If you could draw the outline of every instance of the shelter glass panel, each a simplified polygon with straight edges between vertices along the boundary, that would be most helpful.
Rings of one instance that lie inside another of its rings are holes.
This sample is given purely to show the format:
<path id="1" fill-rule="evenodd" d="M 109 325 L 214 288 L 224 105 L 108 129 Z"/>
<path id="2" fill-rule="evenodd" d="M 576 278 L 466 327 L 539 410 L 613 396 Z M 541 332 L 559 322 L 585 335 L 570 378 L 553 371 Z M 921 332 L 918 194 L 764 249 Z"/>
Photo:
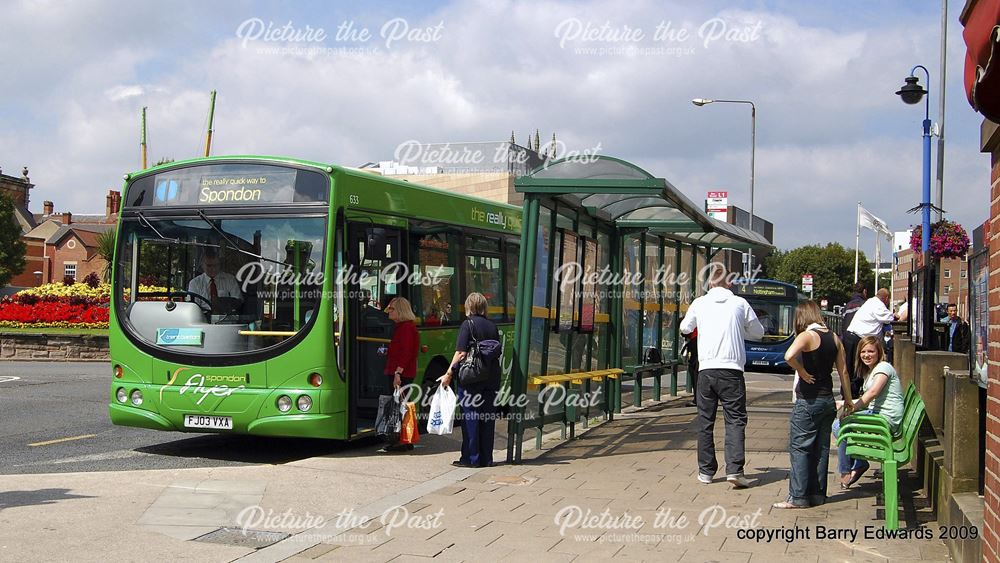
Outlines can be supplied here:
<path id="1" fill-rule="evenodd" d="M 660 322 L 659 299 L 660 297 L 656 282 L 660 264 L 659 248 L 660 244 L 658 237 L 647 237 L 645 243 L 645 256 L 643 272 L 644 277 L 643 282 L 644 295 L 643 318 L 643 349 L 659 348 L 657 339 Z"/>
<path id="2" fill-rule="evenodd" d="M 551 236 L 551 210 L 541 206 L 539 213 L 539 226 L 536 245 L 536 268 L 533 288 L 533 302 L 531 328 L 531 336 L 529 350 L 529 375 L 542 375 L 543 346 L 547 337 L 546 329 L 548 320 L 548 307 L 547 296 L 549 277 L 549 256 L 552 245 Z"/>
<path id="3" fill-rule="evenodd" d="M 640 360 L 640 350 L 639 331 L 642 321 L 640 306 L 640 294 L 643 287 L 639 276 L 641 272 L 639 261 L 641 246 L 641 235 L 630 235 L 625 238 L 624 245 L 624 264 L 625 282 L 623 286 L 623 296 L 624 310 L 622 359 L 625 365 L 637 365 Z"/>
<path id="4" fill-rule="evenodd" d="M 676 348 L 674 340 L 674 317 L 678 302 L 678 297 L 675 289 L 674 280 L 677 273 L 675 269 L 676 249 L 673 241 L 667 241 L 664 250 L 663 270 L 664 274 L 660 278 L 659 290 L 664 295 L 661 319 L 662 332 L 660 342 L 663 358 L 672 358 Z"/>

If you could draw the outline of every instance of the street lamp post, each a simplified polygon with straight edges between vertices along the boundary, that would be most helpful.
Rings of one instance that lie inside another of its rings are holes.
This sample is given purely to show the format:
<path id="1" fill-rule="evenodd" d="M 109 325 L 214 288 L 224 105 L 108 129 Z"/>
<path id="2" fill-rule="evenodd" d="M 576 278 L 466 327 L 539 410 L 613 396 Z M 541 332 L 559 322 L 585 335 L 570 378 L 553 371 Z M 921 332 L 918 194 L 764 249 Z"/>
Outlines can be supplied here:
<path id="1" fill-rule="evenodd" d="M 748 104 L 751 108 L 751 153 L 750 200 L 750 230 L 754 232 L 754 194 L 755 172 L 755 134 L 756 110 L 755 105 L 752 101 L 746 100 L 737 100 L 709 99 L 697 98 L 692 100 L 693 104 L 700 107 L 712 103 L 725 103 Z M 753 264 L 752 261 L 753 256 L 752 251 L 748 251 L 749 257 L 749 262 L 748 267 L 752 273 Z"/>
<path id="2" fill-rule="evenodd" d="M 930 239 L 931 193 L 930 181 L 931 173 L 931 122 L 929 118 L 929 91 L 924 89 L 919 83 L 919 79 L 914 74 L 918 68 L 923 70 L 927 78 L 928 86 L 930 81 L 929 73 L 925 67 L 920 64 L 912 68 L 910 75 L 905 78 L 905 83 L 897 93 L 905 103 L 912 105 L 918 103 L 927 95 L 925 107 L 925 118 L 922 125 L 923 129 L 923 175 L 922 200 L 920 207 L 922 214 L 922 235 L 921 248 L 925 266 L 928 262 L 929 243 Z"/>

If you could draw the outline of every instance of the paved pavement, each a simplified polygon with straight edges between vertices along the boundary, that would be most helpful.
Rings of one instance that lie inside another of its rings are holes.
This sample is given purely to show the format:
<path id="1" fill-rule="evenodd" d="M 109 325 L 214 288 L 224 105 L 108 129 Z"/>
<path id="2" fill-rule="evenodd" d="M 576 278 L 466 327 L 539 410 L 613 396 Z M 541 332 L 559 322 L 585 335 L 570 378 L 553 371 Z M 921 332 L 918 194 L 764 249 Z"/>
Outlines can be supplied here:
<path id="1" fill-rule="evenodd" d="M 62 384 L 40 382 L 34 389 L 13 391 L 0 363 L 0 407 L 5 412 L 0 445 L 22 448 L 13 455 L 0 453 L 0 560 L 146 561 L 154 559 L 213 561 L 333 561 L 494 560 L 581 561 L 619 559 L 662 561 L 946 561 L 944 546 L 935 540 L 864 539 L 865 526 L 880 530 L 879 481 L 870 478 L 845 494 L 831 486 L 834 495 L 825 507 L 799 511 L 772 511 L 769 504 L 783 498 L 787 488 L 787 377 L 752 374 L 748 386 L 752 405 L 748 441 L 748 473 L 759 482 L 747 491 L 731 491 L 726 483 L 697 484 L 691 409 L 680 407 L 684 400 L 651 406 L 591 429 L 577 440 L 559 445 L 549 442 L 538 457 L 529 452 L 523 465 L 477 469 L 452 468 L 460 436 L 425 436 L 415 452 L 403 455 L 377 454 L 375 444 L 316 445 L 215 436 L 180 437 L 176 434 L 140 430 L 133 438 L 105 422 L 106 373 L 52 374 L 39 364 L 21 374 L 24 380 L 64 377 Z M 75 433 L 107 437 L 52 444 L 53 453 L 73 443 L 100 446 L 88 461 L 59 464 L 55 455 L 22 471 L 7 464 L 23 465 L 25 441 Z M 31 409 L 17 405 L 44 391 L 51 395 L 50 426 L 42 430 L 10 419 L 7 413 L 28 417 Z M 791 534 L 797 527 L 813 536 L 808 540 L 759 542 L 739 537 L 743 528 Z M 89 406 L 100 418 L 63 414 L 65 404 L 92 386 L 101 397 Z M 860 531 L 858 538 L 815 539 L 819 525 Z M 904 523 L 917 526 L 912 504 L 904 501 Z"/>
<path id="2" fill-rule="evenodd" d="M 435 519 L 437 527 L 391 528 L 377 520 L 339 538 L 331 538 L 284 561 L 299 563 L 310 561 L 412 561 L 429 557 L 444 561 L 516 560 L 581 562 L 611 560 L 652 561 L 825 562 L 948 561 L 947 549 L 936 539 L 882 539 L 874 537 L 883 528 L 876 496 L 881 489 L 880 481 L 868 477 L 850 491 L 841 492 L 831 472 L 829 504 L 804 510 L 772 510 L 771 505 L 787 495 L 787 413 L 752 412 L 748 432 L 748 476 L 757 481 L 751 489 L 733 490 L 721 478 L 707 486 L 696 481 L 696 454 L 692 430 L 693 409 L 669 408 L 635 413 L 591 430 L 578 440 L 561 445 L 522 465 L 487 469 L 404 505 L 411 513 Z M 904 496 L 904 525 L 921 534 L 937 532 L 932 522 L 918 523 L 912 500 Z M 758 541 L 753 535 L 769 533 L 772 541 Z M 816 537 L 835 529 L 839 537 Z"/>

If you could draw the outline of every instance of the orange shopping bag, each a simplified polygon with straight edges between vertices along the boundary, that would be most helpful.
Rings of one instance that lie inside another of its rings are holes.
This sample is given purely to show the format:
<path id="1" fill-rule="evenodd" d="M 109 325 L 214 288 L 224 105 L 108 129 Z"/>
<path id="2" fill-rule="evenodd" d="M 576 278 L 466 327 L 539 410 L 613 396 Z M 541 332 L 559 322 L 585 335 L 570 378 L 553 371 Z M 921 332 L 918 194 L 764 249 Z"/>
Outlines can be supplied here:
<path id="1" fill-rule="evenodd" d="M 419 442 L 420 435 L 417 426 L 416 404 L 413 402 L 406 402 L 406 411 L 402 419 L 399 442 L 401 444 L 415 444 Z"/>

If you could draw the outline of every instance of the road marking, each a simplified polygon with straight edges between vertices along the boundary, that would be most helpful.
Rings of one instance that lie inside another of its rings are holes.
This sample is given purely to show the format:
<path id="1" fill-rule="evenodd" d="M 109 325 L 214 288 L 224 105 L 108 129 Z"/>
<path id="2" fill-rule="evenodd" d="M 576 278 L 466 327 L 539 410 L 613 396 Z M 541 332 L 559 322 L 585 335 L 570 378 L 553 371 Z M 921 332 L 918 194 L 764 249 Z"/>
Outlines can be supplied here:
<path id="1" fill-rule="evenodd" d="M 0 383 L 12 382 L 13 381 L 19 380 L 22 378 L 15 376 L 0 376 Z"/>
<path id="2" fill-rule="evenodd" d="M 67 437 L 63 438 L 46 441 L 31 443 L 28 444 L 29 447 L 43 446 L 48 445 L 65 442 L 78 440 L 96 437 L 98 435 L 92 434 L 87 435 L 83 435 L 71 437 Z"/>

